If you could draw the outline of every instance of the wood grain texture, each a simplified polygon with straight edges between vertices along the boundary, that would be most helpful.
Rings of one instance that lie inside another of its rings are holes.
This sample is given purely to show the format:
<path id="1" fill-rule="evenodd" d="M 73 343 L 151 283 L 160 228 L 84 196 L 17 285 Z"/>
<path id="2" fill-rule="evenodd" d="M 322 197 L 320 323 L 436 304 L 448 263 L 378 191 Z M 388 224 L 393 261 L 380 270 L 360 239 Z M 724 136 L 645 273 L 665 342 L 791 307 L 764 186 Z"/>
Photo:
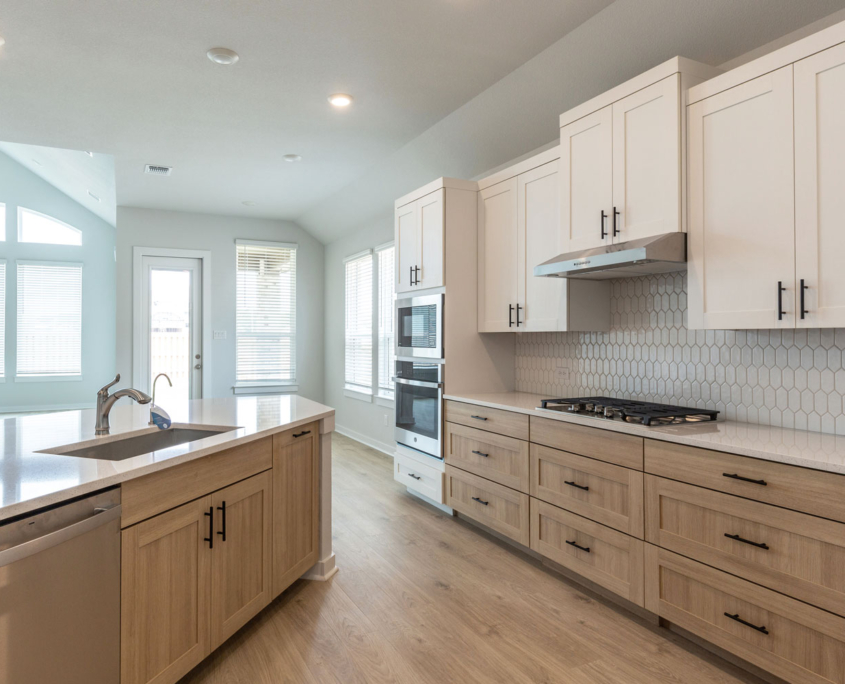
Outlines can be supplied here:
<path id="1" fill-rule="evenodd" d="M 760 501 L 826 518 L 845 522 L 845 475 L 819 471 L 714 451 L 646 439 L 645 452 L 645 469 L 648 473 Z M 726 477 L 725 473 L 767 482 L 763 485 Z"/>
<path id="2" fill-rule="evenodd" d="M 445 473 L 422 463 L 418 460 L 409 456 L 397 452 L 394 456 L 394 480 L 438 503 L 445 503 Z"/>
<path id="3" fill-rule="evenodd" d="M 644 606 L 643 553 L 643 542 L 630 536 L 599 524 L 532 497 L 530 502 L 531 512 L 531 548 L 639 606 Z M 577 548 L 572 541 L 582 548 Z"/>
<path id="4" fill-rule="evenodd" d="M 532 444 L 530 452 L 531 474 L 531 496 L 540 499 L 641 539 L 644 533 L 643 512 L 643 472 L 613 465 L 540 445 Z"/>
<path id="5" fill-rule="evenodd" d="M 341 571 L 329 582 L 297 582 L 183 680 L 182 684 L 443 684 L 450 681 L 465 684 L 656 684 L 731 684 L 754 681 L 744 673 L 670 633 L 650 627 L 548 570 L 537 560 L 418 500 L 393 480 L 391 460 L 380 453 L 335 433 L 333 443 L 334 545 Z"/>
<path id="6" fill-rule="evenodd" d="M 122 508 L 122 524 L 124 528 L 202 496 L 272 467 L 272 437 L 268 437 L 165 469 L 137 479 L 127 481 L 121 486 Z"/>
<path id="7" fill-rule="evenodd" d="M 591 428 L 555 420 L 530 416 L 531 442 L 547 446 L 571 453 L 589 457 L 638 470 L 643 470 L 643 438 L 596 428 Z"/>
<path id="8" fill-rule="evenodd" d="M 524 414 L 454 401 L 445 400 L 445 420 L 452 423 L 457 423 L 475 428 L 508 436 L 516 439 L 529 440 L 529 417 Z"/>
<path id="9" fill-rule="evenodd" d="M 845 616 L 845 525 L 839 523 L 649 475 L 646 479 L 647 537 L 650 542 L 833 612 Z M 728 534 L 737 535 L 745 540 L 766 545 L 765 549 L 724 536 Z"/>
<path id="10" fill-rule="evenodd" d="M 451 465 L 527 494 L 529 489 L 529 442 L 457 424 L 447 422 L 445 433 L 445 462 Z"/>
<path id="11" fill-rule="evenodd" d="M 658 568 L 650 571 L 651 580 L 657 582 L 658 615 L 680 626 L 790 682 L 842 684 L 845 680 L 845 619 L 660 548 L 657 556 Z M 758 627 L 764 627 L 768 633 L 764 633 L 728 617 L 725 613 L 736 616 Z"/>
<path id="12" fill-rule="evenodd" d="M 446 505 L 467 516 L 526 546 L 530 543 L 529 528 L 529 510 L 528 495 L 453 467 L 446 465 Z"/>
<path id="13" fill-rule="evenodd" d="M 320 502 L 320 444 L 319 425 L 315 423 L 308 426 L 274 436 L 273 455 L 273 597 L 278 595 L 319 560 Z"/>

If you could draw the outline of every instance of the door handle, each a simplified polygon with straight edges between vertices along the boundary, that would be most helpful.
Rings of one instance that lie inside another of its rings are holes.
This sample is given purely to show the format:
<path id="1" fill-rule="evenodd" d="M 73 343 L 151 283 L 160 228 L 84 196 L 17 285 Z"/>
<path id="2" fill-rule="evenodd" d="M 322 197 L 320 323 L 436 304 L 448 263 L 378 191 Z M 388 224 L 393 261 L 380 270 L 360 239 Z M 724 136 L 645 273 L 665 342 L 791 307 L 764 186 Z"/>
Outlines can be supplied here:
<path id="1" fill-rule="evenodd" d="M 590 547 L 584 547 L 580 545 L 575 541 L 571 541 L 567 540 L 565 543 L 578 549 L 586 552 L 589 553 L 591 552 Z"/>
<path id="2" fill-rule="evenodd" d="M 486 501 L 482 500 L 478 497 L 472 497 L 472 501 L 473 500 L 481 504 L 486 506 L 489 505 L 489 501 Z"/>
<path id="3" fill-rule="evenodd" d="M 747 544 L 764 550 L 770 550 L 770 548 L 767 544 L 755 542 L 744 538 L 737 534 L 724 533 L 724 536 L 733 540 Z"/>
<path id="4" fill-rule="evenodd" d="M 472 450 L 471 454 L 472 453 L 486 458 L 490 456 L 488 455 L 490 454 L 482 452 L 478 450 Z"/>
<path id="5" fill-rule="evenodd" d="M 753 629 L 764 634 L 768 635 L 769 633 L 765 626 L 758 626 L 743 619 L 739 617 L 739 614 L 730 614 L 725 611 L 724 615 L 729 618 L 737 622 Z"/>
<path id="6" fill-rule="evenodd" d="M 298 438 L 311 433 L 311 431 L 309 430 L 305 430 L 299 433 L 295 433 L 292 435 L 294 438 Z"/>
<path id="7" fill-rule="evenodd" d="M 520 309 L 522 309 L 521 305 L 517 304 L 516 307 L 516 327 L 518 327 L 521 325 L 520 316 Z"/>
<path id="8" fill-rule="evenodd" d="M 564 484 L 573 487 L 586 491 L 589 491 L 589 486 L 583 486 L 578 484 L 573 481 L 564 481 Z"/>
<path id="9" fill-rule="evenodd" d="M 786 312 L 783 311 L 783 293 L 786 289 L 783 285 L 782 281 L 778 281 L 778 320 L 781 321 Z"/>
<path id="10" fill-rule="evenodd" d="M 509 304 L 509 327 L 513 327 L 513 309 L 514 309 L 513 305 Z"/>
<path id="11" fill-rule="evenodd" d="M 620 216 L 620 213 L 614 205 L 613 209 L 612 232 L 613 237 L 616 237 L 621 231 L 617 227 L 617 217 Z"/>
<path id="12" fill-rule="evenodd" d="M 214 507 L 210 506 L 208 511 L 203 514 L 209 517 L 209 536 L 203 540 L 209 543 L 209 548 L 213 549 L 214 534 L 213 517 Z"/>
<path id="13" fill-rule="evenodd" d="M 222 541 L 225 542 L 226 540 L 226 502 L 222 500 L 222 506 L 217 507 L 222 513 L 222 531 L 218 531 L 218 535 L 222 537 Z"/>
<path id="14" fill-rule="evenodd" d="M 810 312 L 805 308 L 805 291 L 810 288 L 805 284 L 805 280 L 801 278 L 800 283 L 800 316 L 801 320 L 804 320 L 806 315 Z"/>
<path id="15" fill-rule="evenodd" d="M 607 214 L 601 209 L 600 218 L 600 224 L 601 238 L 602 240 L 606 239 L 607 235 L 605 228 L 605 224 L 607 216 Z"/>
<path id="16" fill-rule="evenodd" d="M 410 286 L 414 285 L 414 268 L 413 266 L 409 266 L 409 284 Z"/>
<path id="17" fill-rule="evenodd" d="M 419 277 L 419 272 L 421 269 L 417 266 L 414 267 L 415 276 L 415 280 L 414 284 L 418 286 L 420 282 Z"/>
<path id="18" fill-rule="evenodd" d="M 763 486 L 767 486 L 767 482 L 762 479 L 756 479 L 745 477 L 735 473 L 734 474 L 728 473 L 723 473 L 724 477 L 733 479 L 745 482 L 756 484 Z"/>

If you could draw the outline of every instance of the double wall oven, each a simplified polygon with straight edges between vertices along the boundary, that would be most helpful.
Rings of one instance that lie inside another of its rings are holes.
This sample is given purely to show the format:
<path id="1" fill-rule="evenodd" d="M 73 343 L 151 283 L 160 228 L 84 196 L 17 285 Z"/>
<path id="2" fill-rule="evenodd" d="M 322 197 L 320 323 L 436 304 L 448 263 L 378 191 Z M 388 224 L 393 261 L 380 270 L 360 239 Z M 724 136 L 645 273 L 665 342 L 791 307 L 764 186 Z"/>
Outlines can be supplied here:
<path id="1" fill-rule="evenodd" d="M 442 434 L 443 430 L 442 403 L 444 364 L 443 347 L 443 316 L 444 294 L 434 294 L 396 300 L 396 354 L 394 382 L 395 394 L 395 439 L 399 444 L 442 460 Z"/>

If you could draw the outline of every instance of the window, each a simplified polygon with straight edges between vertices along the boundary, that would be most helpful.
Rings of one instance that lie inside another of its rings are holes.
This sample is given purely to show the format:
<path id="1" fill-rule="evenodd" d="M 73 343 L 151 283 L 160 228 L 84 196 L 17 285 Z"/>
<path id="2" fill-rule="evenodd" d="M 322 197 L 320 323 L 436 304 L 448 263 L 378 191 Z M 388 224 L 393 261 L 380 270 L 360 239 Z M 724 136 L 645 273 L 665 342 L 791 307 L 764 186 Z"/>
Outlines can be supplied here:
<path id="1" fill-rule="evenodd" d="M 393 244 L 376 249 L 378 265 L 378 395 L 383 398 L 392 400 L 394 396 L 394 387 L 391 381 L 394 349 L 394 266 L 395 250 Z"/>
<path id="2" fill-rule="evenodd" d="M 369 395 L 372 395 L 373 370 L 373 253 L 369 250 L 364 253 L 349 257 L 345 263 L 345 389 Z"/>
<path id="3" fill-rule="evenodd" d="M 82 294 L 82 264 L 50 262 L 17 261 L 17 379 L 57 378 L 62 377 L 78 379 L 81 375 L 81 316 Z"/>
<path id="4" fill-rule="evenodd" d="M 19 206 L 18 211 L 18 240 L 22 242 L 67 245 L 73 245 L 78 246 L 82 244 L 82 231 L 49 216 Z"/>
<path id="5" fill-rule="evenodd" d="M 238 240 L 236 244 L 237 259 L 236 326 L 236 387 L 270 387 L 295 384 L 296 377 L 296 244 L 266 243 Z"/>
<path id="6" fill-rule="evenodd" d="M 5 241 L 6 212 L 5 204 L 0 203 L 0 241 Z"/>
<path id="7" fill-rule="evenodd" d="M 6 262 L 0 259 L 0 379 L 5 378 L 5 306 L 6 290 L 5 286 L 6 280 Z"/>

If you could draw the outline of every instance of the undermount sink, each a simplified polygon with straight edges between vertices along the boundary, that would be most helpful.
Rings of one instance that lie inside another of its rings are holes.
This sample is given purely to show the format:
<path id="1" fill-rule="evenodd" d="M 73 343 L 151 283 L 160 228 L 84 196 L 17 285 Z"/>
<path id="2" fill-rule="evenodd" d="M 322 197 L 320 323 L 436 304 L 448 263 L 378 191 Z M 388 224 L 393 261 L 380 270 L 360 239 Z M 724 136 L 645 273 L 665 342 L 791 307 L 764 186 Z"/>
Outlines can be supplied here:
<path id="1" fill-rule="evenodd" d="M 175 427 L 164 430 L 158 430 L 124 438 L 120 438 L 84 446 L 71 445 L 45 450 L 41 453 L 49 453 L 53 454 L 95 459 L 117 461 L 210 437 L 238 429 L 236 427 L 194 428 Z"/>

